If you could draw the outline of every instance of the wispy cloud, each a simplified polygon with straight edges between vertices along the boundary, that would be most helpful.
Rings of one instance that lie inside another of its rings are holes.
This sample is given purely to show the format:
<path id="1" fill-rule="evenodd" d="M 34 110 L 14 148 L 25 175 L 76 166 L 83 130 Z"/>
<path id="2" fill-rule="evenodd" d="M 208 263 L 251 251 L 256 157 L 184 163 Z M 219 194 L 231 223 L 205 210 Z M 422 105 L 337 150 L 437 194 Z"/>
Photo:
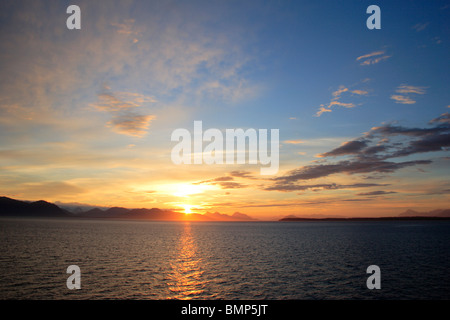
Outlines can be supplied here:
<path id="1" fill-rule="evenodd" d="M 340 86 L 339 89 L 333 92 L 332 95 L 335 98 L 339 98 L 342 93 L 347 92 L 348 92 L 348 88 L 347 88 L 344 86 Z"/>
<path id="2" fill-rule="evenodd" d="M 316 114 L 317 118 L 318 117 L 324 113 L 327 112 L 332 112 L 331 108 L 335 106 L 339 106 L 347 108 L 353 108 L 357 106 L 353 103 L 345 103 L 337 101 L 332 101 L 327 105 L 322 105 L 319 107 L 319 111 Z"/>
<path id="3" fill-rule="evenodd" d="M 425 94 L 425 87 L 420 87 L 408 85 L 402 85 L 398 87 L 396 91 L 398 93 L 403 93 L 405 94 L 410 93 L 421 94 Z"/>
<path id="4" fill-rule="evenodd" d="M 262 178 L 255 177 L 251 172 L 247 171 L 243 171 L 235 170 L 237 171 L 232 171 L 227 174 L 229 175 L 222 176 L 215 178 L 199 181 L 191 184 L 197 185 L 202 184 L 215 185 L 220 187 L 223 189 L 232 189 L 245 188 L 250 186 L 241 182 L 237 182 L 235 178 L 247 180 L 259 180 Z"/>
<path id="5" fill-rule="evenodd" d="M 411 28 L 415 30 L 418 32 L 425 30 L 429 24 L 429 22 L 425 22 L 427 23 L 418 23 Z"/>
<path id="6" fill-rule="evenodd" d="M 115 93 L 110 90 L 110 88 L 105 86 L 102 93 L 99 94 L 99 102 L 97 103 L 91 104 L 91 106 L 101 111 L 105 111 L 111 114 L 112 118 L 106 125 L 118 133 L 137 137 L 141 137 L 145 135 L 149 127 L 151 120 L 155 119 L 155 115 L 143 115 L 136 112 L 135 109 L 147 103 L 153 103 L 157 101 L 152 97 L 149 97 L 141 94 L 128 92 L 119 92 Z"/>
<path id="7" fill-rule="evenodd" d="M 223 189 L 231 189 L 244 188 L 247 186 L 243 184 L 238 182 L 235 182 L 233 177 L 231 176 L 223 176 L 217 178 L 205 180 L 193 183 L 194 184 L 196 185 L 200 184 L 217 185 L 221 187 Z"/>
<path id="8" fill-rule="evenodd" d="M 445 124 L 450 125 L 450 113 L 443 113 L 438 117 L 434 119 L 433 119 L 428 123 L 433 124 Z"/>
<path id="9" fill-rule="evenodd" d="M 121 35 L 124 35 L 130 38 L 133 44 L 135 44 L 139 42 L 139 37 L 141 32 L 134 26 L 136 20 L 132 19 L 127 19 L 120 23 L 111 23 L 111 25 L 117 29 L 117 33 Z"/>
<path id="10" fill-rule="evenodd" d="M 230 176 L 235 177 L 249 179 L 258 179 L 260 178 L 256 178 L 251 172 L 247 171 L 233 171 L 229 173 Z"/>
<path id="11" fill-rule="evenodd" d="M 359 160 L 345 160 L 330 164 L 321 164 L 304 166 L 304 167 L 290 171 L 287 175 L 275 179 L 287 183 L 288 183 L 300 180 L 308 180 L 320 178 L 335 174 L 342 173 L 353 175 L 351 174 L 370 173 L 391 173 L 403 168 L 423 164 L 429 164 L 432 162 L 428 160 L 423 160 L 399 162 L 376 160 L 371 159 L 363 162 Z"/>
<path id="12" fill-rule="evenodd" d="M 251 77 L 252 67 L 255 57 L 247 54 L 245 47 L 248 42 L 228 31 L 214 32 L 206 27 L 211 17 L 200 14 L 196 20 L 190 19 L 190 13 L 179 11 L 192 6 L 177 4 L 167 11 L 156 4 L 144 19 L 122 17 L 136 17 L 130 12 L 148 5 L 119 1 L 107 4 L 96 2 L 89 3 L 89 9 L 83 21 L 83 30 L 76 34 L 65 28 L 55 29 L 60 9 L 55 7 L 49 8 L 44 2 L 35 0 L 32 4 L 12 6 L 6 4 L 1 8 L 7 10 L 8 21 L 2 30 L 3 43 L 0 55 L 0 70 L 9 77 L 0 79 L 0 107 L 8 106 L 8 116 L 14 115 L 17 121 L 10 121 L 9 127 L 15 125 L 19 128 L 28 128 L 22 124 L 32 119 L 35 126 L 42 125 L 40 132 L 47 133 L 51 129 L 48 123 L 53 122 L 67 127 L 78 120 L 84 127 L 91 126 L 91 132 L 99 132 L 94 117 L 86 119 L 85 106 L 92 102 L 93 91 L 107 80 L 116 90 L 113 97 L 108 97 L 108 92 L 99 97 L 99 110 L 103 106 L 106 112 L 133 106 L 139 99 L 125 96 L 119 92 L 131 89 L 142 94 L 150 89 L 161 105 L 172 105 L 176 103 L 181 110 L 186 105 L 207 100 L 227 100 L 238 101 L 257 94 L 258 88 L 255 79 Z M 148 120 L 149 117 L 133 119 L 132 123 Z M 115 119 L 109 123 L 112 129 L 120 122 Z M 22 129 L 24 137 L 30 134 L 28 129 Z M 131 130 L 131 134 L 140 135 L 142 131 Z M 139 116 L 148 114 L 142 112 L 133 112 Z M 64 42 L 65 37 L 71 37 L 70 41 Z"/>
<path id="13" fill-rule="evenodd" d="M 265 188 L 268 190 L 293 191 L 320 187 L 326 189 L 328 184 L 320 184 L 302 185 L 301 181 L 323 178 L 338 174 L 354 175 L 369 174 L 389 174 L 405 168 L 431 164 L 432 159 L 402 161 L 391 159 L 406 157 L 414 154 L 434 152 L 449 150 L 450 146 L 450 113 L 445 113 L 429 122 L 429 127 L 421 128 L 411 128 L 387 124 L 373 128 L 363 136 L 346 142 L 334 149 L 318 155 L 324 159 L 320 162 L 311 164 L 289 171 L 285 175 L 274 178 L 274 185 Z M 334 162 L 327 161 L 331 157 L 346 157 L 347 159 Z M 402 137 L 402 142 L 400 143 L 396 137 Z"/>
<path id="14" fill-rule="evenodd" d="M 317 117 L 321 116 L 324 113 L 328 112 L 332 112 L 332 110 L 327 108 L 323 105 L 322 104 L 319 108 L 319 109 L 316 114 Z"/>
<path id="15" fill-rule="evenodd" d="M 353 156 L 360 161 L 384 160 L 394 158 L 402 157 L 414 154 L 430 152 L 443 151 L 450 147 L 450 113 L 445 113 L 429 121 L 429 127 L 422 128 L 412 127 L 412 128 L 400 126 L 393 124 L 385 124 L 381 126 L 374 127 L 362 137 L 343 143 L 342 145 L 332 150 L 318 155 L 322 157 Z M 402 144 L 395 140 L 390 141 L 396 137 L 402 137 Z"/>
<path id="16" fill-rule="evenodd" d="M 385 53 L 384 51 L 375 51 L 377 52 L 373 52 L 356 58 L 357 61 L 362 60 L 373 57 L 374 56 L 376 56 L 381 55 Z"/>
<path id="17" fill-rule="evenodd" d="M 279 183 L 268 187 L 264 190 L 273 191 L 281 191 L 285 192 L 298 191 L 304 191 L 310 189 L 314 191 L 325 190 L 338 190 L 347 189 L 364 188 L 375 187 L 386 186 L 389 184 L 377 184 L 361 183 L 349 184 L 345 185 L 333 183 L 327 184 L 319 184 L 303 185 L 293 184 Z"/>
<path id="18" fill-rule="evenodd" d="M 363 149 L 367 147 L 367 142 L 365 141 L 353 140 L 355 141 L 349 141 L 345 142 L 339 147 L 331 151 L 324 153 L 318 155 L 318 157 L 324 157 L 337 156 L 353 154 L 360 152 Z"/>
<path id="19" fill-rule="evenodd" d="M 359 193 L 356 195 L 361 196 L 378 196 L 382 195 L 393 194 L 398 193 L 394 191 L 383 191 L 377 190 L 379 191 L 374 191 L 362 193 Z"/>
<path id="20" fill-rule="evenodd" d="M 304 141 L 299 139 L 295 140 L 285 140 L 284 143 L 289 144 L 300 144 L 304 143 Z"/>
<path id="21" fill-rule="evenodd" d="M 135 20 L 133 19 L 127 19 L 120 23 L 111 23 L 111 25 L 117 29 L 117 33 L 121 34 L 130 35 L 135 35 L 139 33 L 134 27 Z"/>
<path id="22" fill-rule="evenodd" d="M 145 135 L 150 125 L 151 120 L 155 119 L 155 116 L 151 115 L 139 115 L 128 112 L 126 113 L 115 116 L 112 120 L 107 123 L 107 126 L 111 127 L 114 131 L 118 133 L 137 137 L 141 137 Z"/>
<path id="23" fill-rule="evenodd" d="M 385 51 L 378 51 L 374 52 L 357 57 L 356 60 L 360 62 L 360 65 L 364 66 L 376 64 L 387 59 L 391 57 L 391 55 L 387 55 L 386 56 Z"/>
<path id="24" fill-rule="evenodd" d="M 356 105 L 353 103 L 346 103 L 338 101 L 333 101 L 329 103 L 327 107 L 330 108 L 334 106 L 341 106 L 347 108 L 354 108 Z"/>
<path id="25" fill-rule="evenodd" d="M 368 93 L 368 91 L 362 90 L 352 90 L 351 93 L 359 95 L 367 95 Z"/>
<path id="26" fill-rule="evenodd" d="M 395 101 L 396 103 L 401 104 L 414 104 L 417 102 L 409 97 L 400 95 L 391 95 L 391 99 Z"/>
<path id="27" fill-rule="evenodd" d="M 332 112 L 332 108 L 337 107 L 352 108 L 356 107 L 356 104 L 352 102 L 345 102 L 339 101 L 344 93 L 352 93 L 358 95 L 366 95 L 368 92 L 364 90 L 354 90 L 350 91 L 346 86 L 341 85 L 336 91 L 332 92 L 332 97 L 331 101 L 327 104 L 320 104 L 319 109 L 314 116 L 318 117 L 327 112 Z"/>
<path id="28" fill-rule="evenodd" d="M 438 36 L 437 36 L 432 39 L 435 44 L 441 44 L 442 42 L 441 38 Z"/>
<path id="29" fill-rule="evenodd" d="M 415 104 L 416 102 L 415 100 L 411 98 L 410 94 L 418 94 L 422 95 L 426 93 L 425 87 L 420 87 L 408 85 L 400 85 L 396 90 L 397 94 L 391 95 L 391 99 L 400 104 Z"/>
<path id="30" fill-rule="evenodd" d="M 146 103 L 153 103 L 158 102 L 152 97 L 146 96 L 141 94 L 129 92 L 112 92 L 110 88 L 104 85 L 103 92 L 98 95 L 99 101 L 91 106 L 103 111 L 117 112 L 122 110 L 135 108 L 141 106 Z"/>

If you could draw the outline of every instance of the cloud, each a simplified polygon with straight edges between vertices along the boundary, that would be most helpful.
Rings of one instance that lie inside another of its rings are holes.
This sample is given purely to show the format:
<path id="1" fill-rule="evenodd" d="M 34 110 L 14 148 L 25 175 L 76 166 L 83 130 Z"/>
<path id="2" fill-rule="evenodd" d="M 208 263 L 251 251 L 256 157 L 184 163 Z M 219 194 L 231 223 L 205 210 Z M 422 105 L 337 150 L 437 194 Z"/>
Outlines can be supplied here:
<path id="1" fill-rule="evenodd" d="M 346 108 L 354 108 L 356 105 L 353 103 L 345 103 L 337 101 L 333 101 L 326 107 L 329 108 L 330 108 L 334 106 L 342 106 Z"/>
<path id="2" fill-rule="evenodd" d="M 375 56 L 381 55 L 385 53 L 384 51 L 376 51 L 378 52 L 373 52 L 356 58 L 357 61 L 369 58 Z"/>
<path id="3" fill-rule="evenodd" d="M 433 119 L 428 123 L 433 124 L 445 124 L 450 125 L 450 113 L 443 113 L 438 117 L 434 119 Z"/>
<path id="4" fill-rule="evenodd" d="M 390 124 L 386 124 L 378 127 L 374 127 L 362 137 L 349 141 L 345 142 L 340 146 L 330 151 L 318 155 L 320 158 L 342 156 L 351 156 L 362 161 L 373 161 L 384 160 L 392 158 L 403 157 L 414 154 L 439 151 L 443 151 L 450 146 L 450 117 L 449 113 L 445 113 L 429 122 L 430 127 L 426 128 L 419 128 L 415 127 L 411 128 Z M 390 140 L 396 137 L 402 138 L 400 143 L 398 139 Z"/>
<path id="5" fill-rule="evenodd" d="M 425 22 L 427 23 L 418 23 L 411 28 L 415 30 L 418 32 L 423 31 L 425 29 L 426 29 L 429 24 L 429 22 Z"/>
<path id="6" fill-rule="evenodd" d="M 368 93 L 368 91 L 362 90 L 352 90 L 351 93 L 359 95 L 367 95 Z"/>
<path id="7" fill-rule="evenodd" d="M 402 157 L 414 154 L 430 152 L 443 151 L 447 148 L 450 148 L 450 134 L 448 133 L 446 134 L 438 134 L 426 136 L 420 139 L 412 141 L 405 147 L 391 154 L 390 157 Z"/>
<path id="8" fill-rule="evenodd" d="M 434 44 L 441 44 L 442 43 L 442 39 L 441 41 L 440 37 L 436 36 L 438 37 L 434 37 L 432 40 L 436 43 Z"/>
<path id="9" fill-rule="evenodd" d="M 428 128 L 409 128 L 388 124 L 378 127 L 374 127 L 365 135 L 366 139 L 373 140 L 378 143 L 379 150 L 370 155 L 366 153 L 367 149 L 361 151 L 360 157 L 369 157 L 383 159 L 402 157 L 414 154 L 421 153 L 444 151 L 450 147 L 450 117 L 449 113 L 444 113 L 438 117 L 429 121 L 429 125 L 434 125 Z M 404 136 L 403 143 L 394 142 L 391 143 L 389 139 L 398 136 Z"/>
<path id="10" fill-rule="evenodd" d="M 244 188 L 248 186 L 238 182 L 234 182 L 234 178 L 231 176 L 223 176 L 217 178 L 205 180 L 193 183 L 194 184 L 196 185 L 200 184 L 217 185 L 221 187 L 223 189 L 231 189 Z"/>
<path id="11" fill-rule="evenodd" d="M 328 152 L 317 155 L 320 157 L 337 156 L 344 155 L 353 154 L 357 153 L 368 146 L 366 141 L 354 140 L 356 141 L 351 141 L 345 142 L 339 147 Z"/>
<path id="12" fill-rule="evenodd" d="M 333 111 L 330 109 L 335 106 L 341 106 L 347 108 L 354 108 L 356 105 L 353 103 L 345 103 L 337 101 L 332 101 L 327 105 L 321 105 L 319 110 L 316 114 L 317 118 L 318 117 L 325 112 L 329 112 Z"/>
<path id="13" fill-rule="evenodd" d="M 250 179 L 258 179 L 253 176 L 251 172 L 247 171 L 233 171 L 229 173 L 230 176 L 235 177 Z"/>
<path id="14" fill-rule="evenodd" d="M 304 141 L 299 139 L 295 140 L 285 140 L 284 143 L 289 144 L 300 144 L 304 143 Z"/>
<path id="15" fill-rule="evenodd" d="M 199 184 L 203 184 L 217 182 L 229 181 L 233 181 L 234 179 L 233 177 L 227 176 L 222 176 L 217 178 L 205 180 L 193 183 L 194 184 L 198 185 Z"/>
<path id="16" fill-rule="evenodd" d="M 394 136 L 403 135 L 413 137 L 419 137 L 439 133 L 443 133 L 449 131 L 448 126 L 444 125 L 439 125 L 434 127 L 428 128 L 410 128 L 396 125 L 392 124 L 386 124 L 378 127 L 374 127 L 364 135 L 368 138 L 372 138 L 378 135 L 382 136 L 382 142 L 389 142 L 389 137 Z M 432 123 L 438 122 L 437 118 L 430 121 Z"/>
<path id="17" fill-rule="evenodd" d="M 389 184 L 359 182 L 348 184 L 342 184 L 322 182 L 305 184 L 305 181 L 328 178 L 330 176 L 339 174 L 360 176 L 364 179 L 380 179 L 401 169 L 432 164 L 432 159 L 415 160 L 390 160 L 420 153 L 436 152 L 447 150 L 450 146 L 450 114 L 444 113 L 428 122 L 428 127 L 406 127 L 394 124 L 385 124 L 373 128 L 362 136 L 343 143 L 336 148 L 318 155 L 322 160 L 289 171 L 283 175 L 267 180 L 268 184 L 258 185 L 262 190 L 288 192 L 312 190 L 313 191 L 350 189 L 388 186 Z M 239 188 L 249 187 L 235 181 L 235 178 L 246 179 L 256 179 L 249 171 L 232 171 L 227 175 L 194 183 L 216 185 L 224 189 Z M 357 194 L 361 196 L 379 196 L 396 193 L 393 191 L 382 191 L 379 190 Z M 345 157 L 346 159 L 333 162 L 328 160 L 332 157 Z"/>
<path id="18" fill-rule="evenodd" d="M 248 186 L 241 183 L 235 182 L 219 182 L 214 184 L 218 185 L 223 189 L 233 189 L 244 188 Z"/>
<path id="19" fill-rule="evenodd" d="M 327 104 L 320 104 L 319 109 L 314 116 L 319 117 L 324 113 L 327 112 L 332 112 L 332 108 L 337 107 L 352 108 L 356 107 L 356 104 L 352 102 L 346 102 L 338 101 L 341 99 L 342 95 L 347 93 L 347 96 L 349 96 L 348 93 L 352 93 L 354 95 L 358 95 L 360 96 L 367 95 L 368 92 L 364 90 L 359 90 L 357 89 L 350 91 L 350 89 L 342 85 L 337 90 L 333 92 L 332 93 L 332 97 L 329 103 Z"/>
<path id="20" fill-rule="evenodd" d="M 381 61 L 386 60 L 392 56 L 384 56 L 373 59 L 369 59 L 361 63 L 361 65 L 369 65 L 379 63 Z"/>
<path id="21" fill-rule="evenodd" d="M 399 95 L 391 95 L 391 99 L 395 101 L 396 103 L 403 104 L 415 104 L 416 102 L 416 101 L 411 99 L 411 98 L 405 96 Z"/>
<path id="22" fill-rule="evenodd" d="M 99 102 L 91 105 L 94 107 L 102 111 L 106 111 L 115 112 L 127 109 L 138 107 L 144 103 L 153 102 L 157 102 L 154 98 L 134 93 L 124 92 L 119 92 L 115 93 L 111 92 L 109 88 L 107 87 L 104 88 L 109 91 L 98 94 Z"/>
<path id="23" fill-rule="evenodd" d="M 82 31 L 75 32 L 65 28 L 65 8 L 60 5 L 48 6 L 45 1 L 36 0 L 25 5 L 0 2 L 3 24 L 1 31 L 0 70 L 9 77 L 0 77 L 0 121 L 8 122 L 8 129 L 2 126 L 1 135 L 13 126 L 17 133 L 9 139 L 32 138 L 36 140 L 41 136 L 53 136 L 56 132 L 79 137 L 77 129 L 95 138 L 104 127 L 98 125 L 97 120 L 108 122 L 111 129 L 122 134 L 142 135 L 142 118 L 131 119 L 130 123 L 139 124 L 137 130 L 127 130 L 128 126 L 119 126 L 122 122 L 115 119 L 104 120 L 102 116 L 88 116 L 85 106 L 90 104 L 97 88 L 107 81 L 116 89 L 112 97 L 108 91 L 98 96 L 98 109 L 109 112 L 133 108 L 131 102 L 139 104 L 139 98 L 118 91 L 131 91 L 153 96 L 158 97 L 160 106 L 175 105 L 184 111 L 187 104 L 198 105 L 204 101 L 229 99 L 235 101 L 252 96 L 258 92 L 258 86 L 252 73 L 256 68 L 256 55 L 248 54 L 246 47 L 251 45 L 251 38 L 226 29 L 218 31 L 210 28 L 213 17 L 199 12 L 199 5 L 178 3 L 168 6 L 129 1 L 87 2 L 82 19 Z M 148 116 L 148 112 L 134 110 L 133 114 L 126 116 L 128 122 L 132 116 Z M 202 89 L 215 82 L 213 95 Z M 146 9 L 145 20 L 137 17 Z M 31 120 L 33 128 L 28 125 Z"/>
<path id="24" fill-rule="evenodd" d="M 391 99 L 400 104 L 414 104 L 417 102 L 411 98 L 408 94 L 418 94 L 422 95 L 426 93 L 425 87 L 421 87 L 406 85 L 401 85 L 396 89 L 396 93 L 398 93 L 399 94 L 391 95 Z"/>
<path id="25" fill-rule="evenodd" d="M 321 116 L 323 113 L 328 112 L 332 112 L 332 110 L 330 109 L 328 109 L 322 105 L 321 105 L 318 112 L 316 114 L 317 117 Z"/>
<path id="26" fill-rule="evenodd" d="M 359 193 L 356 195 L 361 196 L 373 196 L 384 195 L 398 193 L 394 191 L 373 191 L 371 192 L 363 193 Z"/>
<path id="27" fill-rule="evenodd" d="M 98 94 L 99 102 L 91 105 L 91 107 L 110 113 L 112 117 L 111 121 L 107 122 L 107 126 L 112 128 L 112 130 L 118 133 L 137 137 L 141 137 L 146 134 L 151 122 L 156 117 L 153 115 L 142 115 L 136 112 L 136 108 L 140 107 L 145 104 L 156 102 L 155 98 L 136 93 L 128 92 L 119 92 L 115 93 L 110 90 L 110 88 L 105 86 L 102 93 Z"/>
<path id="28" fill-rule="evenodd" d="M 224 189 L 230 189 L 245 188 L 249 186 L 235 181 L 235 178 L 255 180 L 259 180 L 260 178 L 254 176 L 251 172 L 247 171 L 241 171 L 237 170 L 229 172 L 227 176 L 221 176 L 216 178 L 204 180 L 198 182 L 194 182 L 195 185 L 202 184 L 217 185 Z"/>
<path id="29" fill-rule="evenodd" d="M 107 123 L 107 126 L 112 127 L 114 131 L 118 133 L 137 137 L 141 137 L 145 135 L 150 125 L 151 120 L 152 120 L 156 117 L 152 115 L 138 115 L 127 112 L 128 113 L 121 114 L 114 117 L 111 121 Z"/>
<path id="30" fill-rule="evenodd" d="M 361 161 L 359 160 L 346 160 L 331 164 L 308 165 L 291 171 L 283 176 L 274 179 L 278 181 L 289 182 L 293 182 L 301 180 L 308 180 L 326 177 L 330 175 L 342 173 L 351 175 L 365 173 L 391 173 L 406 167 L 426 164 L 430 164 L 431 160 L 419 160 L 413 161 L 397 162 L 374 160 Z"/>
<path id="31" fill-rule="evenodd" d="M 136 35 L 139 33 L 138 31 L 134 29 L 134 25 L 135 21 L 134 19 L 127 19 L 120 23 L 111 23 L 111 25 L 117 29 L 117 33 L 121 34 L 130 35 Z"/>
<path id="32" fill-rule="evenodd" d="M 414 86 L 406 85 L 402 85 L 398 87 L 396 91 L 398 93 L 410 93 L 421 94 L 425 94 L 426 91 L 424 90 L 427 88 Z"/>
<path id="33" fill-rule="evenodd" d="M 232 178 L 234 177 L 226 176 L 221 176 L 223 177 L 219 177 L 208 181 L 220 182 L 229 181 L 235 180 Z"/>
<path id="34" fill-rule="evenodd" d="M 391 57 L 390 55 L 385 55 L 385 51 L 376 51 L 356 58 L 356 61 L 360 61 L 360 65 L 364 66 L 378 63 Z"/>
<path id="35" fill-rule="evenodd" d="M 345 189 L 364 188 L 371 187 L 386 186 L 389 184 L 376 184 L 358 183 L 347 185 L 341 185 L 333 183 L 329 184 L 320 184 L 304 185 L 285 183 L 278 183 L 271 186 L 265 188 L 265 190 L 273 191 L 273 190 L 286 192 L 295 191 L 304 191 L 310 189 L 314 189 L 314 191 L 323 190 L 332 190 Z"/>
<path id="36" fill-rule="evenodd" d="M 386 124 L 373 128 L 363 136 L 343 143 L 337 148 L 317 155 L 322 158 L 321 162 L 310 164 L 290 171 L 283 175 L 271 180 L 275 183 L 264 190 L 295 191 L 317 188 L 326 190 L 342 188 L 370 186 L 376 186 L 371 184 L 347 185 L 337 186 L 333 184 L 311 184 L 305 185 L 298 182 L 317 179 L 339 174 L 353 175 L 382 174 L 388 174 L 393 173 L 404 168 L 431 164 L 432 160 L 428 160 L 392 161 L 391 159 L 409 156 L 414 154 L 444 151 L 450 149 L 450 116 L 447 112 L 438 117 L 429 121 L 429 127 L 421 128 L 414 127 L 410 128 L 392 124 Z M 347 159 L 334 162 L 328 162 L 329 157 L 346 157 Z M 363 195 L 377 195 L 375 193 Z"/>
<path id="37" fill-rule="evenodd" d="M 338 90 L 334 91 L 332 94 L 334 98 L 338 98 L 342 93 L 347 92 L 348 92 L 349 89 L 344 86 L 340 86 Z"/>

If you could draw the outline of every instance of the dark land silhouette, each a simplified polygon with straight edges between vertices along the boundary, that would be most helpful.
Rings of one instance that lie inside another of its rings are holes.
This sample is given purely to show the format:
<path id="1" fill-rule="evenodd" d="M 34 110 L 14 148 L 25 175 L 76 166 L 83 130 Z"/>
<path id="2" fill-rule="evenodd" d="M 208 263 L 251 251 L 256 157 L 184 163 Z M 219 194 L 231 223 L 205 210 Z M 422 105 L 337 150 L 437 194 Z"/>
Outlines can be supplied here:
<path id="1" fill-rule="evenodd" d="M 114 207 L 104 210 L 98 208 L 94 208 L 86 211 L 79 211 L 75 213 L 43 200 L 33 202 L 16 200 L 6 197 L 0 197 L 0 216 L 19 217 L 40 217 L 81 218 L 112 219 L 154 220 L 169 221 L 187 220 L 192 221 L 256 221 L 256 219 L 242 213 L 236 212 L 232 215 L 222 214 L 218 212 L 212 213 L 208 212 L 204 214 L 193 213 L 187 214 L 175 210 L 154 208 L 149 209 L 145 208 L 130 209 L 119 207 Z"/>
<path id="2" fill-rule="evenodd" d="M 120 207 L 113 207 L 106 209 L 94 208 L 89 210 L 73 212 L 46 201 L 41 200 L 36 202 L 18 200 L 6 197 L 0 197 L 0 216 L 17 217 L 51 217 L 58 218 L 115 219 L 149 220 L 168 221 L 183 221 L 187 220 L 192 221 L 260 221 L 245 214 L 237 212 L 231 215 L 214 212 L 215 213 L 208 212 L 204 214 L 195 213 L 187 214 L 176 210 L 153 208 L 149 209 L 145 208 L 131 209 Z M 278 220 L 283 222 L 320 221 L 378 221 L 401 220 L 450 220 L 450 209 L 440 209 L 427 212 L 419 212 L 412 210 L 408 210 L 396 216 L 386 217 L 359 217 L 347 218 L 343 217 L 321 218 L 313 218 L 297 217 L 291 215 Z"/>

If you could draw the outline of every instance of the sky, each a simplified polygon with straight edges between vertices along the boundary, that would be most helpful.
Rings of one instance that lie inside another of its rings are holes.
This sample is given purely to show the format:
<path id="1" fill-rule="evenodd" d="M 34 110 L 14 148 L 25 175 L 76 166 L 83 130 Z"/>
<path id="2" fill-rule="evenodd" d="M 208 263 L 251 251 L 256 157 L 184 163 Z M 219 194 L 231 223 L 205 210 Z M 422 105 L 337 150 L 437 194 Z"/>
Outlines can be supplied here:
<path id="1" fill-rule="evenodd" d="M 67 1 L 0 1 L 0 194 L 17 199 L 86 204 L 103 207 L 162 208 L 193 212 L 244 213 L 259 219 L 276 219 L 289 215 L 301 217 L 364 217 L 397 215 L 406 210 L 426 211 L 450 208 L 450 115 L 450 1 Z M 261 175 L 261 164 L 174 164 L 170 154 L 177 143 L 170 138 L 175 129 L 182 128 L 194 132 L 194 121 L 202 121 L 203 129 L 215 128 L 224 133 L 229 129 L 279 129 L 279 170 L 275 175 Z M 368 29 L 366 8 L 374 3 L 381 8 L 381 29 Z M 66 8 L 72 4 L 80 6 L 81 29 L 68 30 Z"/>

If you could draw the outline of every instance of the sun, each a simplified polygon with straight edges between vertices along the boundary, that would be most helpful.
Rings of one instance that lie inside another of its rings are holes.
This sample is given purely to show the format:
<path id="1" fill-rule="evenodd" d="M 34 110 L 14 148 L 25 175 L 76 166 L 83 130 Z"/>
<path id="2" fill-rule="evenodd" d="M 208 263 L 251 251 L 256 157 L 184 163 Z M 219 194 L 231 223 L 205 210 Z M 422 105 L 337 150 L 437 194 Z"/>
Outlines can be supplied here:
<path id="1" fill-rule="evenodd" d="M 192 213 L 191 208 L 194 206 L 190 205 L 183 205 L 184 209 L 184 213 L 186 214 L 190 214 Z"/>

